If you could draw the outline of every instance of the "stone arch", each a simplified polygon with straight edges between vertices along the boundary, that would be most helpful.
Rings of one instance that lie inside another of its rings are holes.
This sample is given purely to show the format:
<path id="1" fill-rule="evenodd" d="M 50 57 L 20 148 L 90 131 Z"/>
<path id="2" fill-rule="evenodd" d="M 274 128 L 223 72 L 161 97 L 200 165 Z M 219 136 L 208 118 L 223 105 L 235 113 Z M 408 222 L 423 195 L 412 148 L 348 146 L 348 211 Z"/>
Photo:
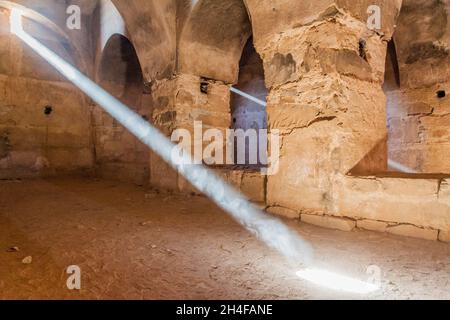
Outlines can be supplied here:
<path id="1" fill-rule="evenodd" d="M 450 76 L 450 54 L 449 50 L 450 42 L 450 2 L 446 1 L 436 0 L 425 1 L 421 0 L 404 0 L 402 6 L 397 22 L 397 27 L 393 36 L 396 44 L 399 62 L 400 71 L 402 75 L 402 85 L 414 88 L 433 85 L 438 82 L 448 81 Z"/>
<path id="2" fill-rule="evenodd" d="M 111 0 L 100 0 L 98 6 L 98 11 L 97 13 L 99 17 L 98 22 L 98 27 L 99 41 L 98 45 L 101 52 L 103 51 L 107 43 L 114 34 L 119 34 L 124 36 L 130 38 L 130 36 L 126 28 L 124 19 L 120 13 L 117 8 Z"/>
<path id="3" fill-rule="evenodd" d="M 251 20 L 246 1 L 240 0 L 223 1 L 201 0 L 196 2 L 187 10 L 189 11 L 180 32 L 178 70 L 180 74 L 187 74 L 212 80 L 225 86 L 234 85 L 238 89 L 265 102 L 268 94 L 265 82 L 264 64 L 254 44 L 253 30 Z M 227 100 L 229 111 L 222 116 L 227 118 L 222 122 L 227 128 L 248 130 L 255 129 L 267 129 L 267 117 L 266 108 L 234 93 L 228 96 L 228 87 L 222 100 Z M 246 145 L 246 167 L 248 163 L 250 148 Z M 259 151 L 252 147 L 252 152 L 257 152 L 259 161 Z M 213 106 L 217 110 L 220 106 Z M 237 154 L 235 149 L 235 159 Z"/>
<path id="4" fill-rule="evenodd" d="M 144 90 L 144 81 L 141 66 L 135 49 L 133 45 L 127 37 L 123 35 L 114 33 L 105 44 L 99 65 L 98 74 L 98 81 L 112 94 L 134 109 L 140 110 L 141 97 Z"/>
<path id="5" fill-rule="evenodd" d="M 252 29 L 250 20 L 244 0 L 217 1 L 213 0 L 200 0 L 195 3 L 188 17 L 181 33 L 179 47 L 178 68 L 180 73 L 190 74 L 221 81 L 227 83 L 236 83 L 238 78 L 239 68 L 239 63 L 242 53 L 244 47 L 252 33 Z"/>
<path id="6" fill-rule="evenodd" d="M 148 184 L 149 174 L 149 149 L 130 133 L 107 114 L 96 108 L 95 127 L 95 140 L 97 163 L 101 177 L 114 178 L 124 181 L 130 181 L 140 185 Z M 98 81 L 100 85 L 113 95 L 131 108 L 145 119 L 150 119 L 150 111 L 144 100 L 144 78 L 136 49 L 129 39 L 123 35 L 115 33 L 109 38 L 104 47 L 98 67 Z"/>
<path id="7" fill-rule="evenodd" d="M 176 35 L 171 18 L 175 19 L 176 9 L 175 1 L 167 0 L 139 0 L 135 1 L 107 0 L 111 2 L 123 19 L 127 36 L 133 44 L 135 48 L 141 64 L 144 77 L 146 82 L 169 78 L 173 74 L 175 67 Z"/>
<path id="8" fill-rule="evenodd" d="M 19 176 L 47 176 L 60 173 L 86 170 L 92 166 L 93 160 L 90 114 L 83 94 L 73 86 L 49 64 L 15 35 L 10 32 L 10 9 L 17 9 L 21 11 L 24 30 L 33 37 L 65 60 L 83 71 L 86 70 L 85 62 L 72 38 L 54 23 L 44 16 L 32 9 L 7 1 L 0 1 L 0 88 L 0 110 L 2 117 L 0 124 L 0 136 L 3 143 L 0 159 L 0 177 Z"/>
<path id="9" fill-rule="evenodd" d="M 265 76 L 263 62 L 256 50 L 253 41 L 253 37 L 250 37 L 243 50 L 239 65 L 239 76 L 235 88 L 248 94 L 262 101 L 266 101 L 268 94 L 265 82 Z M 267 111 L 265 107 L 248 99 L 236 94 L 231 94 L 230 104 L 232 121 L 231 122 L 231 129 L 241 129 L 245 131 L 250 130 L 266 130 L 268 126 Z M 258 154 L 258 164 L 254 164 L 256 167 L 261 166 L 261 152 L 259 149 L 260 144 L 258 140 L 258 144 L 256 151 Z M 247 145 L 246 150 L 246 164 L 248 164 L 250 150 Z M 235 148 L 238 146 L 235 143 Z"/>
<path id="10" fill-rule="evenodd" d="M 87 71 L 87 64 L 81 51 L 77 44 L 72 41 L 71 37 L 59 26 L 48 18 L 40 13 L 23 5 L 9 1 L 4 0 L 0 0 L 0 8 L 3 8 L 9 11 L 13 9 L 19 10 L 22 12 L 24 28 L 31 36 L 33 36 L 58 54 L 67 61 L 79 68 L 83 71 Z"/>

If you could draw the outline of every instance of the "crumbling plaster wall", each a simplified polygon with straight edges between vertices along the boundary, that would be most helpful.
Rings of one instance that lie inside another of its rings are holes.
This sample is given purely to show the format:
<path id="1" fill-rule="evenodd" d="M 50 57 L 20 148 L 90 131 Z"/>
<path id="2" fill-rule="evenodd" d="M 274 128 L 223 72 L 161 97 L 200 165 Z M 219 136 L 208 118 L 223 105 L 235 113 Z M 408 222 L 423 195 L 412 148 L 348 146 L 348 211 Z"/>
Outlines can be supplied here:
<path id="1" fill-rule="evenodd" d="M 65 80 L 35 53 L 16 37 L 10 33 L 9 18 L 9 11 L 0 11 L 0 178 L 16 178 L 40 175 L 48 175 L 72 172 L 83 172 L 93 165 L 92 143 L 90 132 L 90 116 L 84 96 Z M 79 61 L 60 44 L 66 40 L 59 38 L 46 27 L 27 20 L 25 24 L 30 33 L 67 60 L 75 64 Z M 52 109 L 51 114 L 45 115 L 44 110 L 49 105 Z"/>
<path id="2" fill-rule="evenodd" d="M 223 2 L 198 1 L 187 18 L 182 18 L 186 25 L 178 30 L 181 36 L 178 52 L 178 72 L 210 78 L 230 84 L 236 83 L 238 75 L 238 62 L 246 40 L 253 33 L 257 49 L 264 59 L 266 74 L 266 85 L 270 88 L 269 109 L 275 104 L 284 106 L 268 112 L 272 127 L 292 133 L 291 142 L 303 146 L 298 129 L 323 121 L 327 123 L 337 118 L 332 111 L 328 114 L 318 106 L 315 110 L 307 107 L 297 108 L 296 103 L 322 96 L 326 103 L 331 100 L 336 110 L 347 101 L 337 101 L 343 96 L 349 100 L 355 97 L 359 100 L 352 103 L 367 106 L 363 115 L 357 115 L 362 122 L 356 122 L 349 116 L 346 124 L 336 120 L 341 137 L 335 138 L 334 145 L 342 145 L 342 141 L 348 142 L 348 147 L 358 144 L 359 150 L 349 152 L 343 147 L 342 156 L 335 150 L 323 153 L 325 144 L 319 143 L 315 151 L 316 157 L 304 156 L 304 160 L 310 162 L 294 168 L 282 167 L 282 173 L 270 178 L 271 182 L 279 181 L 279 185 L 273 184 L 273 190 L 268 189 L 268 197 L 280 195 L 292 202 L 297 200 L 283 191 L 286 186 L 286 181 L 302 179 L 302 170 L 314 171 L 314 167 L 324 168 L 320 183 L 315 177 L 305 185 L 293 183 L 298 192 L 305 192 L 313 197 L 321 199 L 330 185 L 328 172 L 333 170 L 329 160 L 331 152 L 338 161 L 347 161 L 340 170 L 346 173 L 356 166 L 376 171 L 386 171 L 387 158 L 384 95 L 380 86 L 384 72 L 385 42 L 372 34 L 366 34 L 365 13 L 370 2 L 355 5 L 342 1 L 337 4 L 360 18 L 349 19 L 340 25 L 341 35 L 339 40 L 331 35 L 336 32 L 332 23 L 325 27 L 315 22 L 334 17 L 337 13 L 341 14 L 333 1 L 315 1 L 314 5 L 306 1 L 293 2 L 279 1 L 234 1 Z M 381 3 L 387 12 L 384 18 L 390 23 L 384 24 L 383 32 L 389 37 L 393 30 L 393 23 L 398 13 L 399 1 Z M 315 92 L 309 85 L 315 76 L 310 70 L 316 68 L 314 59 L 324 55 L 329 57 L 319 62 L 324 64 L 324 74 L 319 76 L 319 82 L 313 85 L 315 89 L 326 87 Z M 360 40 L 364 35 L 369 53 L 366 61 L 360 56 L 359 47 Z M 330 135 L 328 124 L 320 124 L 325 141 Z M 305 73 L 309 73 L 303 81 L 299 90 L 295 81 Z M 346 84 L 347 94 L 333 94 Z M 311 131 L 311 139 L 318 142 L 317 131 Z M 352 88 L 361 84 L 359 95 L 355 95 Z M 310 43 L 323 41 L 324 45 L 304 45 L 304 41 Z M 347 106 L 354 114 L 360 113 L 360 107 L 352 109 Z M 336 69 L 339 76 L 326 77 Z M 293 152 L 299 151 L 290 146 L 283 149 Z M 310 205 L 309 199 L 302 199 L 304 205 Z M 311 186 L 316 184 L 326 185 L 318 189 Z M 346 127 L 350 122 L 358 131 Z M 330 34 L 329 39 L 322 41 L 324 34 Z M 373 150 L 384 150 L 372 156 Z M 306 29 L 315 31 L 305 36 Z M 341 45 L 343 41 L 345 50 L 339 51 Z M 321 163 L 316 156 L 325 158 Z M 303 55 L 307 58 L 302 66 Z M 311 119 L 301 118 L 306 114 Z M 299 135 L 294 139 L 295 130 Z M 291 167 L 297 162 L 292 160 Z M 302 29 L 302 23 L 308 26 Z M 324 95 L 327 90 L 330 96 Z M 304 92 L 302 97 L 298 91 Z"/>

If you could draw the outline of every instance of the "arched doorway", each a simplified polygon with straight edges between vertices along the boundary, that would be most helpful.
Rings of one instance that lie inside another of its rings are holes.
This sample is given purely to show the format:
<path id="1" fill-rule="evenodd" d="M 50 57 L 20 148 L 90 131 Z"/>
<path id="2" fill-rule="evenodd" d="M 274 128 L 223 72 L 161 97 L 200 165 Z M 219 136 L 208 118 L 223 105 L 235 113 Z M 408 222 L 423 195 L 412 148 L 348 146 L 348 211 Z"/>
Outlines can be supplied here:
<path id="1" fill-rule="evenodd" d="M 134 110 L 139 111 L 144 86 L 144 82 L 140 64 L 135 50 L 132 44 L 125 36 L 118 34 L 114 34 L 109 39 L 104 49 L 100 66 L 99 79 L 101 84 L 112 94 Z"/>
<path id="2" fill-rule="evenodd" d="M 261 61 L 253 45 L 253 30 L 249 12 L 245 1 L 239 0 L 218 1 L 214 0 L 199 0 L 191 5 L 182 22 L 179 31 L 180 35 L 177 66 L 182 92 L 185 93 L 189 87 L 189 99 L 183 99 L 189 103 L 180 104 L 181 113 L 187 113 L 191 110 L 190 114 L 195 115 L 197 120 L 202 120 L 204 128 L 212 128 L 221 130 L 227 138 L 226 155 L 226 162 L 216 168 L 253 201 L 263 203 L 265 200 L 266 180 L 259 169 L 255 170 L 236 165 L 237 159 L 233 155 L 234 150 L 230 138 L 224 133 L 231 128 L 252 128 L 259 129 L 267 126 L 267 121 L 260 108 L 241 99 L 230 91 L 231 87 L 250 89 L 249 94 L 255 94 L 265 101 L 264 84 L 264 76 L 261 65 Z M 193 122 L 189 119 L 190 123 L 178 121 L 177 126 L 185 128 Z M 234 125 L 232 111 L 237 117 Z M 198 87 L 196 81 L 200 83 Z"/>
<path id="3" fill-rule="evenodd" d="M 231 160 L 227 162 L 227 169 L 247 167 L 251 164 L 257 167 L 260 162 L 258 148 L 260 144 L 258 140 L 259 131 L 267 128 L 267 116 L 265 107 L 245 97 L 246 93 L 264 103 L 268 94 L 265 84 L 265 79 L 263 63 L 254 46 L 252 25 L 245 1 L 241 0 L 232 0 L 224 2 L 219 2 L 212 0 L 202 0 L 196 2 L 192 7 L 181 31 L 179 50 L 178 68 L 180 73 L 199 76 L 203 86 L 199 89 L 203 93 L 198 100 L 205 103 L 202 112 L 215 113 L 212 118 L 202 117 L 212 121 L 203 125 L 221 129 L 241 129 L 246 137 L 245 160 L 237 156 L 237 149 L 244 149 L 237 142 L 243 139 L 236 139 L 234 146 L 235 155 L 231 166 Z M 245 94 L 241 95 L 229 92 L 231 86 Z M 246 130 L 256 129 L 257 142 L 253 143 L 255 137 Z M 215 106 L 209 106 L 210 101 L 214 102 Z M 214 88 L 208 91 L 207 85 Z M 217 119 L 219 114 L 224 119 Z M 250 156 L 250 151 L 257 156 Z M 218 92 L 222 96 L 215 96 Z"/>
<path id="4" fill-rule="evenodd" d="M 231 111 L 231 128 L 235 130 L 241 129 L 245 131 L 250 130 L 256 130 L 257 134 L 257 146 L 250 146 L 248 139 L 245 148 L 245 164 L 238 164 L 253 167 L 258 167 L 262 165 L 260 157 L 262 151 L 263 155 L 267 150 L 263 151 L 259 149 L 265 145 L 258 140 L 268 137 L 260 130 L 267 130 L 267 116 L 266 107 L 237 94 L 232 94 L 230 99 Z M 250 37 L 243 51 L 239 66 L 239 75 L 237 83 L 234 87 L 241 91 L 254 97 L 262 101 L 266 101 L 268 91 L 265 85 L 264 69 L 262 61 L 254 46 L 252 37 Z M 251 163 L 251 152 L 257 152 L 257 163 Z M 235 159 L 236 157 L 238 145 L 235 142 Z"/>
<path id="5" fill-rule="evenodd" d="M 140 185 L 148 183 L 149 171 L 149 149 L 139 141 L 115 120 L 100 110 L 96 111 L 96 147 L 97 165 L 102 176 L 108 178 L 116 177 L 120 180 L 133 182 Z M 148 120 L 149 116 L 142 103 L 144 88 L 144 81 L 140 63 L 134 47 L 126 36 L 119 34 L 113 34 L 107 42 L 103 51 L 98 73 L 98 80 L 101 86 L 144 118 Z"/>

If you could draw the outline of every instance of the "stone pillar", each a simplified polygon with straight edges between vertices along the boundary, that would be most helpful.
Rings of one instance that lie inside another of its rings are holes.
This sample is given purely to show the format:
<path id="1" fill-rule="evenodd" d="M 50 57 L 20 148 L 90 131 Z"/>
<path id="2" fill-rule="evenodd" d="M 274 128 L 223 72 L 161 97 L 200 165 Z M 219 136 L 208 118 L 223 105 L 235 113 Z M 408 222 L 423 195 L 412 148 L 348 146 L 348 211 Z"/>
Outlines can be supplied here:
<path id="1" fill-rule="evenodd" d="M 176 125 L 176 120 L 175 97 L 174 93 L 176 86 L 176 79 L 165 79 L 154 82 L 151 89 L 153 100 L 153 104 L 152 123 L 168 137 L 170 137 Z M 155 187 L 173 191 L 178 191 L 178 173 L 174 170 L 163 160 L 153 152 L 150 152 L 150 184 Z"/>
<path id="2" fill-rule="evenodd" d="M 158 82 L 153 86 L 154 94 L 153 92 L 155 106 L 153 114 L 153 121 L 156 126 L 165 133 L 167 137 L 171 137 L 174 130 L 179 129 L 185 129 L 191 132 L 192 138 L 194 140 L 194 121 L 201 121 L 204 130 L 211 128 L 222 129 L 225 137 L 225 130 L 230 127 L 231 118 L 229 100 L 230 102 L 230 93 L 229 86 L 221 81 L 203 80 L 198 76 L 182 74 L 178 74 L 175 78 Z M 156 155 L 152 154 L 151 161 L 151 183 L 155 186 L 177 191 L 188 192 L 194 191 L 188 183 Z M 202 143 L 201 137 L 197 137 L 197 141 L 192 140 L 192 146 L 197 143 Z"/>
<path id="3" fill-rule="evenodd" d="M 370 173 L 387 170 L 386 136 L 386 99 L 382 89 L 385 65 L 386 43 L 380 34 L 368 30 L 365 22 L 357 19 L 333 4 L 312 21 L 274 36 L 268 41 L 257 43 L 258 50 L 264 60 L 267 85 L 270 89 L 267 108 L 270 130 L 279 129 L 282 135 L 280 169 L 278 173 L 268 178 L 267 198 L 269 206 L 285 208 L 300 213 L 338 214 L 338 189 L 343 177 L 351 172 Z"/>

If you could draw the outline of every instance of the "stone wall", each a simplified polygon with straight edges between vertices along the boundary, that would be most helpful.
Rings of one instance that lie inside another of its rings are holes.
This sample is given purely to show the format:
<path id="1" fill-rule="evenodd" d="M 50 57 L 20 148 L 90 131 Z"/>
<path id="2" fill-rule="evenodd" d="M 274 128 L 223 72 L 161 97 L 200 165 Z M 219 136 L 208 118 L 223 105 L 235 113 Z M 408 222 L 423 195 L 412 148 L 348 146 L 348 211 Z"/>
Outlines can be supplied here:
<path id="1" fill-rule="evenodd" d="M 192 141 L 192 155 L 196 144 L 205 146 L 209 143 L 199 139 L 205 130 L 212 128 L 222 130 L 225 137 L 225 130 L 230 128 L 231 123 L 230 102 L 230 86 L 220 81 L 207 80 L 195 75 L 180 74 L 176 78 L 159 82 L 153 86 L 153 98 L 154 104 L 153 123 L 169 137 L 175 129 L 185 129 L 191 131 Z M 258 174 L 242 170 L 234 170 L 231 166 L 227 168 L 211 168 L 220 175 L 240 189 L 255 202 L 264 202 L 264 178 Z M 175 191 L 187 193 L 196 192 L 192 186 L 180 175 L 157 156 L 152 153 L 151 168 L 151 181 L 152 185 Z M 201 121 L 204 130 L 198 135 L 194 134 L 194 121 Z M 256 179 L 257 183 L 251 184 Z"/>
<path id="2" fill-rule="evenodd" d="M 90 114 L 84 97 L 76 88 L 64 81 L 62 77 L 51 67 L 29 48 L 9 32 L 9 23 L 8 14 L 0 14 L 0 178 L 16 178 L 34 176 L 38 176 L 84 171 L 92 167 L 93 159 L 92 139 L 90 127 Z M 34 31 L 39 40 L 70 62 L 75 63 L 74 59 L 66 49 L 60 45 L 62 40 L 51 36 L 39 37 L 47 30 L 37 28 Z"/>
<path id="3" fill-rule="evenodd" d="M 303 222 L 323 227 L 345 231 L 352 231 L 358 228 L 367 230 L 430 240 L 439 240 L 450 243 L 450 209 L 449 176 L 426 175 L 413 177 L 403 174 L 389 174 L 382 176 L 376 176 L 358 177 L 342 176 L 335 180 L 335 191 L 333 199 L 333 206 L 335 210 L 315 210 L 288 208 L 280 206 L 269 207 L 267 211 L 290 218 L 299 219 Z"/>
<path id="4" fill-rule="evenodd" d="M 120 124 L 98 106 L 93 106 L 93 113 L 95 137 L 96 173 L 103 178 L 116 180 L 124 182 L 131 182 L 140 185 L 148 185 L 150 181 L 150 157 L 148 147 L 139 141 Z M 149 117 L 152 102 L 148 102 L 148 97 L 144 97 L 143 102 L 143 107 L 134 110 L 145 117 Z"/>
<path id="5" fill-rule="evenodd" d="M 450 93 L 450 84 L 446 83 L 426 88 L 414 89 L 399 89 L 387 92 L 388 101 L 389 155 L 390 159 L 416 172 L 423 173 L 450 173 L 450 163 L 447 158 L 450 153 L 450 104 L 448 96 L 442 98 L 438 98 L 438 91 L 443 90 Z"/>
<path id="6" fill-rule="evenodd" d="M 347 231 L 351 231 L 357 228 L 431 240 L 438 240 L 450 242 L 450 198 L 448 177 L 427 176 L 414 178 L 405 176 L 373 176 L 371 177 L 345 177 L 339 184 L 339 190 L 337 204 L 339 214 L 315 214 L 311 212 L 302 212 L 298 214 L 302 221 L 330 228 Z"/>
<path id="7" fill-rule="evenodd" d="M 400 7 L 400 1 L 377 3 L 383 7 L 383 27 L 380 33 L 367 30 L 366 24 L 368 1 L 316 1 L 313 7 L 304 1 L 292 6 L 275 1 L 268 5 L 248 0 L 246 4 L 250 12 L 256 46 L 264 62 L 266 84 L 270 89 L 268 100 L 269 128 L 282 131 L 282 142 L 280 170 L 276 175 L 265 178 L 253 177 L 262 183 L 268 212 L 326 227 L 349 231 L 360 228 L 436 240 L 448 240 L 450 210 L 446 193 L 446 182 L 443 177 L 373 176 L 378 173 L 386 172 L 388 160 L 387 100 L 382 88 L 384 79 L 387 43 L 394 30 Z M 241 189 L 240 178 L 230 180 L 230 176 L 246 177 L 238 173 L 224 171 L 223 175 Z M 221 76 L 220 70 L 205 69 L 210 74 Z M 399 91 L 395 89 L 388 95 L 389 103 Z M 392 138 L 389 142 L 391 153 L 395 136 L 390 125 Z M 214 41 L 209 41 L 208 52 L 214 51 Z M 393 120 L 393 109 L 389 107 L 389 118 Z M 367 183 L 372 180 L 374 185 L 360 188 Z M 427 96 L 418 90 L 417 95 L 422 98 Z M 425 186 L 430 188 L 423 194 L 419 194 Z M 299 10 L 299 15 L 286 14 Z M 435 127 L 430 133 L 444 129 Z M 239 38 L 232 47 L 239 47 Z M 428 94 L 430 100 L 436 98 L 431 96 L 431 89 Z M 360 178 L 354 175 L 365 175 Z"/>

